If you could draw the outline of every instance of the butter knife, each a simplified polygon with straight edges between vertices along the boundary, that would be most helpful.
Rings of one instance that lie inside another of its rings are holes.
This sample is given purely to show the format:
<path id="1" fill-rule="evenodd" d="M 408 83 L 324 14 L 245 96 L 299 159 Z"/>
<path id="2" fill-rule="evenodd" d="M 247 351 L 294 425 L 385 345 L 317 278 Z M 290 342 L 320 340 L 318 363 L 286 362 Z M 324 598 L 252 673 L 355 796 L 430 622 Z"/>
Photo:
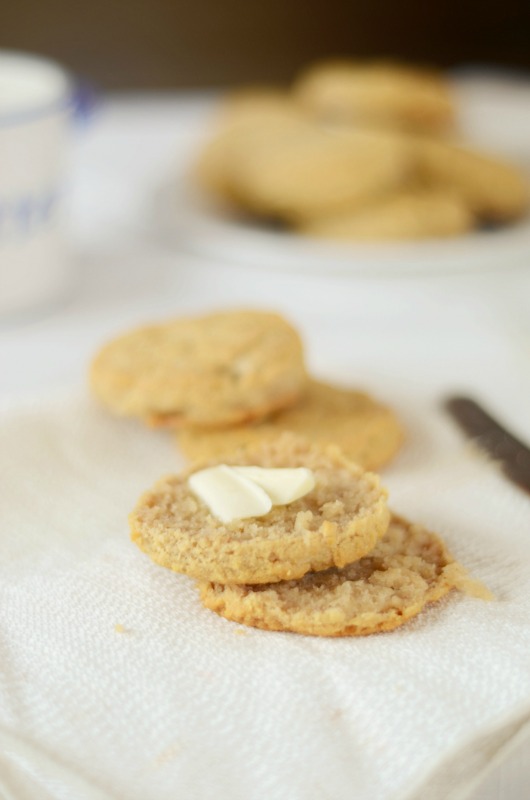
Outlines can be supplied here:
<path id="1" fill-rule="evenodd" d="M 513 482 L 530 494 L 530 449 L 522 442 L 507 430 L 475 401 L 470 398 L 462 396 L 455 396 L 447 399 L 444 403 L 445 408 L 463 431 L 478 447 L 499 463 L 505 475 Z"/>

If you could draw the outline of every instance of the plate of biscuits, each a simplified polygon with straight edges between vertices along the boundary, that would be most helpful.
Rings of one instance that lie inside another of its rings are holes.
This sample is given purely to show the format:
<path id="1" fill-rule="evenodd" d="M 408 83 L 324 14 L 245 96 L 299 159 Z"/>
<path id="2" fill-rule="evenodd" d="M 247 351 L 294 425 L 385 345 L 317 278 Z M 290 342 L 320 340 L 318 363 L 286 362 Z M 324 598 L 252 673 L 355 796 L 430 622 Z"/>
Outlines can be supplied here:
<path id="1" fill-rule="evenodd" d="M 202 254 L 259 267 L 348 272 L 471 270 L 521 265 L 530 252 L 529 173 L 520 152 L 513 159 L 484 148 L 489 122 L 497 131 L 499 109 L 493 99 L 480 119 L 478 136 L 463 123 L 462 104 L 471 102 L 471 93 L 460 93 L 456 82 L 434 71 L 385 62 L 330 61 L 307 68 L 289 89 L 258 87 L 231 92 L 221 100 L 192 167 L 160 190 L 156 210 L 159 226 L 174 243 Z"/>

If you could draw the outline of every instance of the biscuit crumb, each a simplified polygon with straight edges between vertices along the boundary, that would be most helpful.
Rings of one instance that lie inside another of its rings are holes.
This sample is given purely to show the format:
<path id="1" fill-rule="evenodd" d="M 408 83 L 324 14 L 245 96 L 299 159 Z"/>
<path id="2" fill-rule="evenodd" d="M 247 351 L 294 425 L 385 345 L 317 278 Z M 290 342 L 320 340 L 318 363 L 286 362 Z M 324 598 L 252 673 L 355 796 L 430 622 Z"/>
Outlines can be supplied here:
<path id="1" fill-rule="evenodd" d="M 180 755 L 183 749 L 183 744 L 180 742 L 176 742 L 171 745 L 162 751 L 156 756 L 154 760 L 154 764 L 155 768 L 162 767 L 171 762 Z"/>
<path id="2" fill-rule="evenodd" d="M 114 629 L 116 633 L 121 634 L 129 633 L 130 631 L 127 630 L 122 624 L 119 623 L 115 624 Z"/>

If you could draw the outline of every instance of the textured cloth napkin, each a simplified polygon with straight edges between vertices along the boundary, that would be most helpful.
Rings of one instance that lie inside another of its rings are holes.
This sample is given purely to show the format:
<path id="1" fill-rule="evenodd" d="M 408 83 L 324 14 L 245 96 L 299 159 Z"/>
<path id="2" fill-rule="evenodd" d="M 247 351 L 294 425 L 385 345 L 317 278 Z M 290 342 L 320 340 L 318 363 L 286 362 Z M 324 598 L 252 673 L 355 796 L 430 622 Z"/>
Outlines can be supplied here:
<path id="1" fill-rule="evenodd" d="M 63 395 L 4 409 L 0 415 L 0 679 L 0 791 L 7 800 L 206 800 L 352 800 L 406 800 L 462 797 L 484 768 L 523 730 L 530 717 L 530 501 L 462 440 L 447 420 L 423 406 L 414 418 L 430 435 L 416 438 L 388 475 L 393 508 L 439 532 L 474 577 L 482 579 L 498 598 L 489 603 L 454 593 L 395 632 L 362 638 L 328 639 L 261 631 L 233 624 L 200 607 L 192 581 L 155 565 L 128 540 L 127 514 L 142 491 L 161 475 L 179 468 L 180 457 L 170 437 L 109 416 L 83 396 Z"/>

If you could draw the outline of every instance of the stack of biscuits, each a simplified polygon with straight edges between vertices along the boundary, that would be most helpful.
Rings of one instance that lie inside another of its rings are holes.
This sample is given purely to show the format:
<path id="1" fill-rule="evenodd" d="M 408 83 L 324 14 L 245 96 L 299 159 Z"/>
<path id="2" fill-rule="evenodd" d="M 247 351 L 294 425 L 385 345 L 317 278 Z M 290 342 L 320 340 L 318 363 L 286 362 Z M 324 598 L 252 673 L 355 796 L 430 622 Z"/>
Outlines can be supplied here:
<path id="1" fill-rule="evenodd" d="M 386 492 L 381 486 L 378 477 L 348 460 L 337 446 L 320 447 L 287 432 L 223 459 L 223 464 L 269 468 L 310 468 L 315 478 L 315 488 L 303 497 L 285 506 L 276 506 L 263 516 L 224 523 L 213 515 L 190 488 L 189 478 L 198 470 L 217 463 L 196 464 L 181 474 L 164 477 L 140 498 L 129 519 L 132 539 L 154 562 L 195 579 L 203 605 L 232 621 L 259 628 L 324 636 L 351 636 L 393 630 L 455 588 L 482 597 L 488 597 L 485 588 L 470 579 L 462 566 L 455 561 L 439 538 L 427 530 L 389 513 Z"/>
<path id="2" fill-rule="evenodd" d="M 239 213 L 286 226 L 308 235 L 339 240 L 383 240 L 457 236 L 477 227 L 505 224 L 520 218 L 528 208 L 528 182 L 518 169 L 490 155 L 480 153 L 457 140 L 455 103 L 450 85 L 439 73 L 394 64 L 341 61 L 321 63 L 303 72 L 290 91 L 266 88 L 242 90 L 229 96 L 223 101 L 215 130 L 201 152 L 194 174 L 205 190 Z"/>
<path id="3" fill-rule="evenodd" d="M 175 320 L 138 329 L 117 338 L 102 348 L 92 363 L 91 380 L 93 389 L 103 403 L 117 414 L 140 418 L 150 426 L 167 428 L 173 432 L 183 453 L 192 460 L 217 458 L 242 447 L 260 443 L 284 431 L 291 431 L 321 445 L 340 443 L 347 457 L 368 469 L 379 469 L 395 455 L 403 440 L 402 426 L 391 409 L 359 390 L 331 385 L 307 375 L 302 342 L 297 331 L 279 315 L 263 311 L 239 310 L 214 313 L 203 317 Z"/>
<path id="4" fill-rule="evenodd" d="M 358 635 L 393 629 L 454 588 L 485 596 L 485 590 L 472 582 L 435 535 L 390 513 L 386 493 L 375 474 L 365 471 L 366 463 L 385 463 L 401 442 L 401 427 L 392 412 L 363 394 L 323 384 L 307 376 L 300 337 L 290 324 L 276 314 L 254 311 L 233 311 L 150 326 L 128 333 L 103 347 L 92 363 L 91 384 L 99 399 L 115 413 L 138 417 L 151 424 L 180 428 L 187 450 L 200 457 L 181 473 L 164 477 L 142 496 L 130 517 L 132 539 L 155 563 L 197 579 L 202 604 L 231 620 L 261 628 L 327 636 Z M 311 471 L 316 485 L 306 495 L 255 517 L 222 522 L 192 489 L 188 479 L 198 471 L 217 464 L 275 469 L 303 467 Z"/>

